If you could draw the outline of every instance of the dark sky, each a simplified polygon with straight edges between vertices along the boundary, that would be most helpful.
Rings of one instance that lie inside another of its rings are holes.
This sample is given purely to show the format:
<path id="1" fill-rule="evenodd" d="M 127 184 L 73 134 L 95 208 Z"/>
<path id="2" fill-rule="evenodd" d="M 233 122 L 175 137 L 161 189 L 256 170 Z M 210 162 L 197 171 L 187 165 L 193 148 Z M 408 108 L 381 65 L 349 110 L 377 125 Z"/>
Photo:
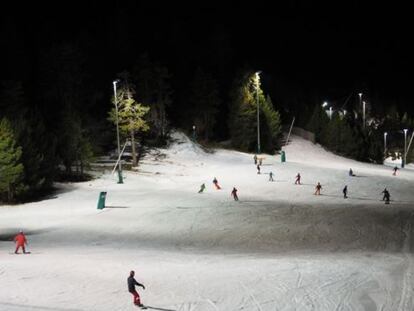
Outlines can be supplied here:
<path id="1" fill-rule="evenodd" d="M 400 7 L 390 2 L 380 7 L 377 2 L 361 5 L 359 1 L 332 1 L 324 3 L 311 1 L 286 1 L 282 4 L 250 1 L 245 4 L 237 3 L 211 2 L 203 5 L 199 2 L 187 5 L 172 3 L 129 1 L 107 3 L 103 1 L 65 2 L 60 1 L 53 4 L 9 4 L 1 13 L 1 42 L 7 66 L 7 56 L 19 61 L 16 53 L 22 53 L 25 62 L 33 62 L 42 50 L 65 41 L 74 40 L 81 43 L 87 54 L 91 69 L 108 79 L 116 73 L 130 66 L 141 52 L 145 51 L 168 66 L 174 74 L 177 84 L 192 72 L 195 66 L 210 67 L 224 77 L 230 77 L 233 71 L 246 64 L 253 68 L 262 70 L 264 79 L 268 78 L 268 86 L 273 93 L 300 90 L 310 90 L 319 96 L 336 99 L 361 90 L 389 100 L 400 102 L 400 106 L 409 107 L 413 78 L 412 20 L 408 8 Z M 12 48 L 15 43 L 21 50 Z"/>

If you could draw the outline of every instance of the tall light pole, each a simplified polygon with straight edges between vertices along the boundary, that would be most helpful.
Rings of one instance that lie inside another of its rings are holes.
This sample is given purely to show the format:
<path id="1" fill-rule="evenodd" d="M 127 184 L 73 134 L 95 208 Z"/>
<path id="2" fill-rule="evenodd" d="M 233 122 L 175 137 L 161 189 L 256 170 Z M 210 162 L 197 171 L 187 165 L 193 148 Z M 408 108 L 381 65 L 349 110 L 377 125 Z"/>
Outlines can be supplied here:
<path id="1" fill-rule="evenodd" d="M 408 129 L 404 129 L 404 167 L 406 163 L 407 145 L 407 135 Z"/>
<path id="2" fill-rule="evenodd" d="M 366 106 L 366 102 L 365 101 L 361 102 L 363 103 L 363 127 L 365 130 L 366 125 L 366 121 L 365 123 L 366 117 L 365 110 Z"/>
<path id="3" fill-rule="evenodd" d="M 385 132 L 384 133 L 384 159 L 386 159 L 387 155 L 387 134 L 389 133 Z"/>
<path id="4" fill-rule="evenodd" d="M 123 183 L 122 171 L 121 160 L 120 141 L 119 132 L 118 109 L 117 100 L 117 86 L 116 86 L 119 81 L 120 80 L 115 80 L 114 82 L 113 80 L 114 94 L 114 98 L 116 117 L 116 122 L 117 138 L 118 158 L 119 161 L 118 166 L 118 183 L 121 184 Z"/>
<path id="5" fill-rule="evenodd" d="M 193 128 L 193 140 L 196 141 L 196 127 L 194 124 L 192 128 Z"/>
<path id="6" fill-rule="evenodd" d="M 360 108 L 362 105 L 362 96 L 363 94 L 362 93 L 358 93 L 359 97 L 360 104 Z M 365 121 L 364 119 L 364 115 L 365 113 L 363 108 L 363 122 Z M 365 124 L 363 123 L 363 128 L 365 128 Z"/>
<path id="7" fill-rule="evenodd" d="M 332 117 L 332 106 L 330 106 L 329 109 L 329 118 L 331 121 Z M 324 108 L 328 106 L 328 102 L 326 100 L 322 105 L 323 109 Z M 324 110 L 325 112 L 327 111 L 325 110 Z"/>
<path id="8" fill-rule="evenodd" d="M 259 97 L 260 79 L 260 75 L 261 71 L 259 71 L 255 73 L 256 77 L 256 91 L 257 109 L 257 153 L 259 154 L 261 153 L 260 140 L 260 116 L 259 101 Z"/>

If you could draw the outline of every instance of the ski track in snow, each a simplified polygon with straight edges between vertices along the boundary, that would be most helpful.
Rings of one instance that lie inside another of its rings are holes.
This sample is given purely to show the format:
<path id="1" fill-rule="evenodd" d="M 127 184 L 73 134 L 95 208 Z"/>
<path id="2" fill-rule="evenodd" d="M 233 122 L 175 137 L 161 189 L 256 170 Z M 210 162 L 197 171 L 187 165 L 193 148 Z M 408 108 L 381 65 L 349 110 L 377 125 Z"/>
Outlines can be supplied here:
<path id="1" fill-rule="evenodd" d="M 107 174 L 91 182 L 60 185 L 61 190 L 51 199 L 18 206 L 0 208 L 0 310 L 54 310 L 58 311 L 83 310 L 136 310 L 126 289 L 126 278 L 130 269 L 136 269 L 138 281 L 146 284 L 146 290 L 139 290 L 143 302 L 150 310 L 175 311 L 270 311 L 317 310 L 336 311 L 413 310 L 414 270 L 412 251 L 413 192 L 414 170 L 401 170 L 395 178 L 390 167 L 361 163 L 332 155 L 321 148 L 297 137 L 286 147 L 287 163 L 280 163 L 280 156 L 265 156 L 262 174 L 257 175 L 252 154 L 223 150 L 207 153 L 181 134 L 175 133 L 176 142 L 168 148 L 153 152 L 145 158 L 137 173 L 126 173 L 125 185 L 116 184 L 115 177 Z M 9 255 L 14 246 L 8 239 L 21 227 L 28 233 L 30 255 Z M 107 209 L 100 211 L 95 210 L 99 191 L 108 191 Z M 390 189 L 392 202 L 387 206 L 380 200 L 383 187 Z M 319 181 L 323 184 L 322 196 L 313 196 L 314 185 Z M 240 201 L 233 201 L 229 193 L 234 185 L 238 188 Z M 341 191 L 345 183 L 349 187 L 349 199 L 343 200 Z M 300 171 L 304 185 L 294 185 L 294 178 Z M 215 176 L 223 190 L 215 190 L 212 181 Z M 201 182 L 207 184 L 205 193 L 197 194 Z M 270 169 L 274 174 L 275 182 L 267 182 Z M 359 177 L 349 177 L 347 173 L 350 167 Z"/>

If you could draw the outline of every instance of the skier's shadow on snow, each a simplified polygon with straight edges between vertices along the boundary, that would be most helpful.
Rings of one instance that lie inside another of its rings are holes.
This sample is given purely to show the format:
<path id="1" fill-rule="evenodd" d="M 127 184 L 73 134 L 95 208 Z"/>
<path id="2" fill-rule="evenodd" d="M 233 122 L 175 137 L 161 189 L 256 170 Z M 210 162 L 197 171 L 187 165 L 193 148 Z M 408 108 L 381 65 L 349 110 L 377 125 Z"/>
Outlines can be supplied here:
<path id="1" fill-rule="evenodd" d="M 369 201 L 373 201 L 377 202 L 379 201 L 378 199 L 374 199 L 368 198 L 348 196 L 347 199 L 350 200 L 358 200 Z M 326 194 L 322 194 L 323 196 L 337 198 L 343 198 L 343 195 L 334 195 Z"/>
<path id="2" fill-rule="evenodd" d="M 5 302 L 0 302 L 0 307 L 3 306 L 9 306 L 14 309 L 15 308 L 17 308 L 23 310 L 39 310 L 44 311 L 48 310 L 59 311 L 84 311 L 80 309 L 59 308 L 31 305 L 18 304 Z"/>
<path id="3" fill-rule="evenodd" d="M 13 239 L 19 231 L 22 228 L 12 228 L 6 230 L 1 233 L 0 234 L 0 242 L 9 241 L 13 241 Z M 28 230 L 25 230 L 24 232 L 26 236 L 29 236 L 44 233 L 49 232 L 56 229 L 52 229 L 48 228 L 49 229 Z"/>
<path id="4" fill-rule="evenodd" d="M 300 184 L 295 185 L 298 186 L 310 186 L 314 187 L 316 185 L 314 184 L 302 183 Z"/>
<path id="5" fill-rule="evenodd" d="M 111 208 L 120 209 L 129 208 L 131 207 L 125 206 L 105 206 L 105 208 Z"/>
<path id="6" fill-rule="evenodd" d="M 168 309 L 156 307 L 146 305 L 145 307 L 148 309 L 163 311 L 175 311 L 177 310 L 169 309 Z"/>

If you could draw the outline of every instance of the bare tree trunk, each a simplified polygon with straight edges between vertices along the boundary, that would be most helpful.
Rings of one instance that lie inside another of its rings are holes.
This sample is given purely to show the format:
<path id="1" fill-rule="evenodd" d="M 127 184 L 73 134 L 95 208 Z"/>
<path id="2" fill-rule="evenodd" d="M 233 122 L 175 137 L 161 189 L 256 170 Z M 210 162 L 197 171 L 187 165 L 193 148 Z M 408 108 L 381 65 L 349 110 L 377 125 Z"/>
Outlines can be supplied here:
<path id="1" fill-rule="evenodd" d="M 133 167 L 137 166 L 137 157 L 136 153 L 135 144 L 134 132 L 135 131 L 131 130 L 131 137 L 132 151 L 132 155 L 133 161 L 132 165 Z"/>
<path id="2" fill-rule="evenodd" d="M 161 136 L 164 140 L 165 136 L 166 129 L 165 122 L 165 109 L 162 109 L 161 116 Z"/>

